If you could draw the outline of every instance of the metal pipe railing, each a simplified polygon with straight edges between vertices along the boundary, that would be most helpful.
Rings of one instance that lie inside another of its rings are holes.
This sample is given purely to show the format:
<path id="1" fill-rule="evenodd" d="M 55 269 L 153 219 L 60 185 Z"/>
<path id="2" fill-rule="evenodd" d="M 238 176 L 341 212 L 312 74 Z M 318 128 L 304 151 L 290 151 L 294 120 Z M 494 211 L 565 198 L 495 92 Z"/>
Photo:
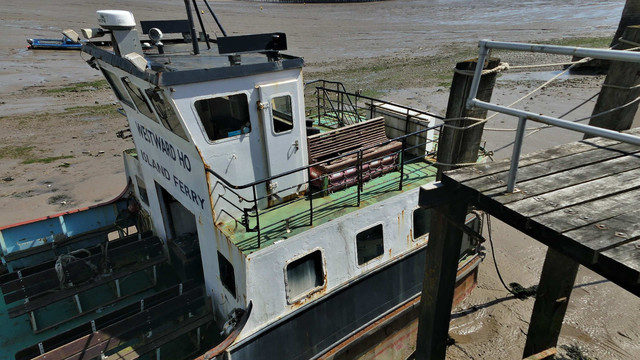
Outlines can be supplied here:
<path id="1" fill-rule="evenodd" d="M 517 43 L 511 42 L 502 42 L 486 40 L 480 40 L 479 45 L 479 52 L 477 64 L 466 105 L 468 109 L 476 107 L 517 117 L 519 120 L 513 152 L 512 161 L 507 184 L 507 191 L 514 192 L 517 174 L 517 168 L 524 135 L 524 126 L 526 119 L 582 133 L 640 146 L 640 137 L 594 126 L 576 123 L 571 121 L 490 103 L 476 99 L 485 62 L 489 54 L 490 49 L 547 53 L 580 57 L 586 57 L 609 60 L 640 63 L 640 53 L 622 50 L 594 49 L 553 45 Z"/>
<path id="2" fill-rule="evenodd" d="M 260 210 L 257 203 L 264 198 L 258 198 L 257 193 L 256 186 L 300 171 L 306 171 L 308 176 L 307 183 L 309 190 L 309 207 L 310 225 L 313 225 L 313 197 L 314 193 L 311 189 L 312 182 L 311 175 L 311 168 L 325 163 L 356 154 L 358 160 L 356 166 L 359 170 L 357 176 L 357 206 L 360 206 L 364 180 L 362 176 L 363 157 L 363 153 L 368 150 L 383 146 L 395 141 L 402 141 L 403 144 L 402 149 L 397 152 L 402 163 L 398 165 L 400 169 L 399 189 L 402 190 L 404 173 L 404 163 L 406 160 L 406 152 L 411 149 L 426 145 L 432 141 L 428 140 L 423 143 L 407 148 L 406 143 L 408 137 L 415 136 L 421 139 L 420 134 L 433 130 L 441 128 L 443 125 L 436 125 L 395 138 L 383 143 L 359 149 L 328 159 L 295 169 L 273 176 L 242 185 L 236 185 L 232 184 L 210 168 L 205 168 L 206 171 L 216 177 L 219 183 L 240 199 L 252 203 L 254 207 L 242 209 L 244 226 L 247 231 L 257 232 L 258 242 L 259 247 L 261 244 L 261 237 L 262 229 L 260 225 Z M 253 195 L 253 199 L 249 200 L 239 195 L 235 190 L 247 189 L 251 187 Z M 249 218 L 255 218 L 256 223 L 256 227 L 250 227 Z M 381 160 L 384 156 L 374 158 L 367 161 Z M 323 174 L 321 178 L 312 181 L 317 181 L 323 177 L 327 177 L 332 174 Z M 220 197 L 225 201 L 231 203 L 231 201 L 222 196 Z M 233 204 L 236 209 L 241 209 Z M 255 214 L 248 214 L 255 211 Z"/>

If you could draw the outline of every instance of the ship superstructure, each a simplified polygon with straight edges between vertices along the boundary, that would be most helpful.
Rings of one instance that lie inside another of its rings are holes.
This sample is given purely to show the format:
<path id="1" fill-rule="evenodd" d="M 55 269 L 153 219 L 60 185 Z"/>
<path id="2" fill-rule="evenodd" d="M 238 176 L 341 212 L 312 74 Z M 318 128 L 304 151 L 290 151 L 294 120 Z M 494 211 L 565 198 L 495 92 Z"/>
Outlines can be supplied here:
<path id="1" fill-rule="evenodd" d="M 303 58 L 286 55 L 286 36 L 282 33 L 221 37 L 215 42 L 205 33 L 197 37 L 192 20 L 145 22 L 142 27 L 150 43 L 141 42 L 133 15 L 125 11 L 98 11 L 99 28 L 87 32 L 111 35 L 112 51 L 86 44 L 82 51 L 90 56 L 88 63 L 104 74 L 127 117 L 135 149 L 125 152 L 124 161 L 130 188 L 115 202 L 76 213 L 91 217 L 83 228 L 73 231 L 75 211 L 40 221 L 2 228 L 4 261 L 10 273 L 4 277 L 3 294 L 12 294 L 22 309 L 14 320 L 29 324 L 33 333 L 42 334 L 24 354 L 40 353 L 41 358 L 63 358 L 62 353 L 90 359 L 93 353 L 78 355 L 90 336 L 101 332 L 97 316 L 128 307 L 139 307 L 105 324 L 114 325 L 145 312 L 144 299 L 166 292 L 157 314 L 172 308 L 167 302 L 196 304 L 171 321 L 195 349 L 179 355 L 188 358 L 214 348 L 205 358 L 217 355 L 232 359 L 306 359 L 321 356 L 343 343 L 353 343 L 353 335 L 379 320 L 394 321 L 400 308 L 417 299 L 421 290 L 429 225 L 429 210 L 418 208 L 418 187 L 434 180 L 436 117 L 422 111 L 345 92 L 338 82 L 316 82 L 315 115 L 305 112 Z M 170 334 L 169 328 L 160 325 L 139 337 L 118 336 L 118 345 L 100 347 L 95 356 L 120 356 L 128 345 L 137 355 L 172 353 L 168 334 L 158 341 L 155 333 Z M 74 282 L 59 279 L 49 292 L 24 291 L 24 268 L 62 275 L 74 266 L 78 269 L 90 268 L 94 277 Z M 461 255 L 459 297 L 472 289 L 479 260 L 475 245 L 468 239 Z M 89 289 L 99 278 L 118 286 L 118 296 L 107 304 L 86 306 L 77 283 Z M 119 249 L 135 258 L 118 270 L 100 265 L 111 242 L 135 241 Z M 81 310 L 70 319 L 61 319 L 41 325 L 47 316 L 37 314 L 66 298 Z M 112 275 L 118 271 L 145 274 L 153 280 L 124 297 L 120 293 L 121 279 Z M 166 41 L 161 34 L 180 34 L 185 41 Z M 116 239 L 86 234 L 104 232 L 116 234 Z M 60 337 L 61 325 L 78 331 Z M 66 291 L 70 296 L 50 298 L 56 291 Z M 92 220 L 97 212 L 107 213 L 101 221 Z M 32 297 L 46 305 L 31 308 Z M 66 250 L 55 245 L 63 240 L 70 244 Z M 47 261 L 55 270 L 43 270 Z"/>

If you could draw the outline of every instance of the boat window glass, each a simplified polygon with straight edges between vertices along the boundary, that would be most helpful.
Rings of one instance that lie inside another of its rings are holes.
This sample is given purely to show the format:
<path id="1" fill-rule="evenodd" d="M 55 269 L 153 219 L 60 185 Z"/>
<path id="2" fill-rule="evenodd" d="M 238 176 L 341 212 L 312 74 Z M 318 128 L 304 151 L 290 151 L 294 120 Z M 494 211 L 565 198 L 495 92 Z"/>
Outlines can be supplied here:
<path id="1" fill-rule="evenodd" d="M 123 77 L 122 81 L 124 84 L 127 91 L 133 100 L 136 106 L 138 111 L 144 115 L 157 122 L 150 105 L 146 98 L 140 89 L 133 84 L 127 77 Z"/>
<path id="2" fill-rule="evenodd" d="M 195 107 L 208 138 L 212 141 L 248 133 L 251 131 L 251 127 L 247 96 L 243 93 L 232 95 L 199 100 L 195 102 Z"/>
<path id="3" fill-rule="evenodd" d="M 289 131 L 293 129 L 293 116 L 291 96 L 287 95 L 283 96 L 275 97 L 271 100 L 271 108 L 273 123 L 273 128 L 275 133 L 280 133 Z"/>
<path id="4" fill-rule="evenodd" d="M 181 124 L 179 119 L 169 101 L 165 96 L 162 90 L 158 89 L 146 89 L 145 91 L 153 106 L 163 126 L 183 139 L 188 140 L 184 129 Z"/>
<path id="5" fill-rule="evenodd" d="M 106 70 L 102 69 L 102 71 L 107 81 L 110 85 L 119 101 L 127 105 L 132 108 L 135 108 L 124 87 L 119 79 L 112 73 Z"/>
<path id="6" fill-rule="evenodd" d="M 368 229 L 362 231 L 356 235 L 356 242 L 358 265 L 364 264 L 382 255 L 384 251 L 383 240 L 383 227 L 381 223 Z"/>
<path id="7" fill-rule="evenodd" d="M 236 296 L 236 291 L 235 276 L 233 267 L 231 263 L 219 252 L 217 252 L 219 265 L 220 277 L 222 283 L 225 288 L 232 294 L 235 299 Z"/>
<path id="8" fill-rule="evenodd" d="M 148 207 L 149 203 L 148 196 L 146 187 L 143 180 L 138 176 L 136 174 L 136 181 L 141 201 L 147 205 Z"/>
<path id="9" fill-rule="evenodd" d="M 309 293 L 324 285 L 324 275 L 322 255 L 321 250 L 316 250 L 290 263 L 286 266 L 286 294 L 288 302 L 291 303 L 296 299 Z"/>
<path id="10" fill-rule="evenodd" d="M 430 227 L 430 221 L 431 209 L 419 208 L 413 211 L 413 239 L 415 240 L 424 236 L 429 233 Z"/>

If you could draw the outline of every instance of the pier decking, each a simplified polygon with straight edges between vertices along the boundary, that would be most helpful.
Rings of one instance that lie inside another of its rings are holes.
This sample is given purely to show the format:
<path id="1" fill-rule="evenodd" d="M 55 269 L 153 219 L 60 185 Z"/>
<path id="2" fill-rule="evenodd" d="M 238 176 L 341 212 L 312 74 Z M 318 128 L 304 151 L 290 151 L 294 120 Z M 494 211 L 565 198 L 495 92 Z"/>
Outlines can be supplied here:
<path id="1" fill-rule="evenodd" d="M 459 223 L 459 218 L 470 205 L 488 213 L 549 247 L 543 268 L 524 353 L 525 357 L 555 347 L 579 264 L 585 266 L 637 296 L 640 296 L 640 147 L 601 138 L 594 138 L 548 149 L 521 157 L 515 192 L 507 193 L 506 187 L 510 164 L 508 160 L 482 164 L 443 173 L 440 187 L 422 188 L 420 196 L 420 206 L 435 208 L 441 226 L 439 235 L 433 232 L 429 247 L 434 253 L 426 261 L 451 251 L 462 231 L 459 226 L 446 226 L 451 223 Z M 448 327 L 448 316 L 439 316 L 439 312 L 445 314 L 442 303 L 435 299 L 424 305 L 421 321 L 433 322 L 425 333 L 436 337 L 426 346 L 433 359 L 444 358 L 445 345 L 439 341 L 447 337 L 440 332 Z M 430 289 L 446 293 L 449 285 L 446 265 L 444 270 L 428 275 L 425 279 L 433 284 Z M 633 135 L 640 135 L 640 128 L 627 131 Z"/>
<path id="2" fill-rule="evenodd" d="M 640 296 L 640 147 L 597 138 L 552 148 L 522 158 L 518 174 L 518 182 L 515 193 L 505 193 L 509 162 L 502 162 L 485 164 L 445 173 L 441 182 L 447 187 L 451 187 L 463 197 L 470 200 L 470 204 L 476 206 L 581 264 L 588 267 L 636 295 Z"/>

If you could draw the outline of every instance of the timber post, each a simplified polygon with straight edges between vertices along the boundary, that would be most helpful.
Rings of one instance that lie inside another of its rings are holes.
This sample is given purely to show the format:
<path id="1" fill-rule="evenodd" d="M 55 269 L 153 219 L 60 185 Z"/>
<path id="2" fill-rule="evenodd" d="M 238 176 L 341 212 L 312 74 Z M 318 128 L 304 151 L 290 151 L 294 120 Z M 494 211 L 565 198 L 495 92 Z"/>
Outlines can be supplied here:
<path id="1" fill-rule="evenodd" d="M 595 106 L 592 115 L 595 115 L 613 109 L 631 102 L 640 96 L 640 64 L 617 61 L 612 61 Z M 640 125 L 638 120 L 634 120 L 638 107 L 638 102 L 634 102 L 618 110 L 590 119 L 589 125 L 618 131 L 627 130 L 633 127 Z M 623 39 L 633 43 L 640 43 L 640 25 L 627 27 L 622 37 Z M 634 47 L 627 42 L 621 41 L 618 49 L 622 50 Z M 584 138 L 593 137 L 586 134 Z"/>
<path id="2" fill-rule="evenodd" d="M 439 183 L 435 183 L 423 186 L 420 191 L 420 207 L 432 206 L 430 228 L 429 242 L 426 253 L 426 260 L 423 287 L 421 297 L 415 360 L 445 360 L 449 326 L 450 320 L 463 233 L 460 226 L 455 226 L 450 223 L 463 224 L 467 213 L 468 205 L 463 199 L 458 199 L 452 191 Z"/>
<path id="3" fill-rule="evenodd" d="M 627 26 L 640 25 L 640 0 L 626 0 L 625 5 L 623 9 L 618 27 L 610 43 L 609 47 L 618 50 L 624 49 L 623 44 L 619 40 L 623 35 Z M 572 68 L 571 72 L 591 72 L 606 73 L 610 66 L 610 61 L 599 59 L 593 59 L 585 63 L 578 64 Z M 573 56 L 572 61 L 577 61 L 583 58 Z"/>
<path id="4" fill-rule="evenodd" d="M 622 37 L 627 27 L 634 25 L 640 25 L 640 0 L 626 0 L 618 27 L 610 45 L 610 47 L 613 47 L 619 43 L 619 38 Z"/>
<path id="5" fill-rule="evenodd" d="M 442 172 L 457 168 L 454 164 L 475 163 L 477 160 L 484 124 L 479 125 L 463 130 L 444 126 L 440 132 L 437 155 L 438 167 L 437 179 L 441 180 Z M 478 122 L 467 118 L 486 119 L 487 110 L 478 108 L 467 109 L 466 104 L 469 93 L 474 71 L 477 64 L 477 58 L 457 63 L 455 69 L 449 97 L 446 115 L 446 119 L 462 119 L 458 120 L 445 121 L 447 125 L 458 127 L 466 127 Z M 482 75 L 478 91 L 477 98 L 483 101 L 490 102 L 497 75 L 497 71 Z M 485 70 L 495 69 L 500 63 L 500 59 L 490 58 L 486 63 Z"/>
<path id="6" fill-rule="evenodd" d="M 577 273 L 579 267 L 578 263 L 549 247 L 544 263 L 529 326 L 523 359 L 556 346 Z"/>

